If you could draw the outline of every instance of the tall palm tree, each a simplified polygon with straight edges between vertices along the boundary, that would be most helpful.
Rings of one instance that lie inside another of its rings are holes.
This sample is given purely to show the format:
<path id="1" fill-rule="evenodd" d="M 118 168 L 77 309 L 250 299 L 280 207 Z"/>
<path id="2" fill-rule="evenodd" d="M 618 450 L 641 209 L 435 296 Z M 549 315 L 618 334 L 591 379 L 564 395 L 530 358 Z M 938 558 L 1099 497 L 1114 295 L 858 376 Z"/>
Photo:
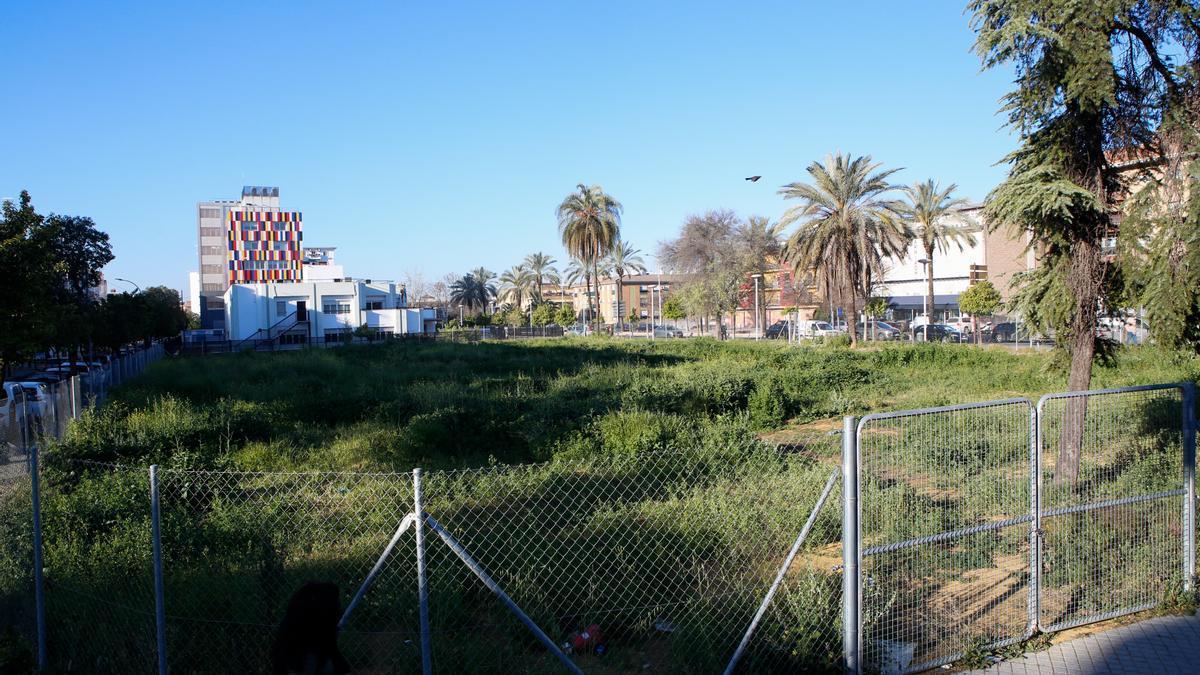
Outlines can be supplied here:
<path id="1" fill-rule="evenodd" d="M 495 297 L 495 287 L 488 282 L 482 281 L 480 276 L 473 273 L 464 275 L 450 286 L 450 299 L 452 304 L 462 305 L 473 311 L 483 311 L 487 306 L 489 301 Z"/>
<path id="2" fill-rule="evenodd" d="M 543 299 L 543 284 L 560 284 L 560 278 L 557 270 L 554 266 L 557 262 L 553 257 L 540 252 L 527 255 L 522 265 L 534 275 L 536 284 L 536 296 L 535 301 L 539 304 Z"/>
<path id="3" fill-rule="evenodd" d="M 971 223 L 960 211 L 968 202 L 964 199 L 951 197 L 958 186 L 952 183 L 943 190 L 931 179 L 903 188 L 909 201 L 900 205 L 900 213 L 915 230 L 915 237 L 921 241 L 925 255 L 927 316 L 926 321 L 926 340 L 928 340 L 928 327 L 932 320 L 934 305 L 934 249 L 944 254 L 953 243 L 962 252 L 964 244 L 974 247 L 975 239 L 970 230 Z"/>
<path id="4" fill-rule="evenodd" d="M 884 196 L 897 188 L 887 180 L 896 170 L 883 170 L 867 156 L 853 158 L 840 154 L 827 156 L 823 162 L 813 162 L 806 168 L 812 183 L 792 182 L 778 191 L 786 199 L 797 199 L 802 203 L 787 210 L 779 222 L 784 226 L 799 223 L 786 244 L 786 256 L 797 274 L 816 268 L 823 269 L 828 285 L 843 288 L 851 345 L 857 346 L 856 330 L 859 296 L 869 297 L 874 280 L 881 275 L 883 258 L 901 254 L 913 235 L 898 213 L 897 204 Z"/>
<path id="5" fill-rule="evenodd" d="M 534 300 L 536 287 L 534 274 L 522 265 L 518 265 L 511 268 L 499 277 L 500 286 L 498 297 L 502 302 L 511 303 L 514 307 L 523 308 L 527 300 Z"/>
<path id="6" fill-rule="evenodd" d="M 615 199 L 604 192 L 601 186 L 578 184 L 576 190 L 563 199 L 557 209 L 558 226 L 563 245 L 571 256 L 577 258 L 591 268 L 588 292 L 589 312 L 592 304 L 591 283 L 598 280 L 598 264 L 620 238 L 620 219 L 623 206 Z"/>
<path id="7" fill-rule="evenodd" d="M 627 319 L 622 312 L 622 301 L 623 279 L 627 276 L 634 274 L 645 274 L 647 270 L 640 251 L 624 241 L 618 239 L 605 257 L 601 264 L 605 273 L 616 282 L 616 323 L 621 324 Z"/>
<path id="8" fill-rule="evenodd" d="M 470 275 L 478 281 L 480 285 L 484 286 L 489 296 L 489 299 L 495 299 L 497 294 L 497 288 L 493 281 L 497 279 L 497 274 L 481 266 L 471 271 Z M 486 311 L 488 304 L 486 301 L 484 305 L 480 311 Z"/>

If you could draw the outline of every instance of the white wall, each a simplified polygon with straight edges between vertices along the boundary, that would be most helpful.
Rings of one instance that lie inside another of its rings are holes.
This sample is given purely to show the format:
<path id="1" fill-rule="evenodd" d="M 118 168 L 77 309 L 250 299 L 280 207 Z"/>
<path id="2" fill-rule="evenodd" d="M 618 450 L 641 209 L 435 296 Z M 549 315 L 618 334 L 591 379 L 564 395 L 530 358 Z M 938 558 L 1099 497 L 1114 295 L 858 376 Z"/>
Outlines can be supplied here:
<path id="1" fill-rule="evenodd" d="M 352 330 L 365 323 L 371 327 L 398 333 L 421 333 L 425 322 L 434 320 L 434 311 L 398 307 L 402 302 L 401 288 L 390 282 L 358 282 L 307 281 L 269 284 L 240 284 L 232 286 L 225 294 L 227 334 L 230 340 L 243 340 L 269 329 L 294 312 L 298 301 L 305 300 L 309 316 L 310 337 L 322 339 L 326 330 Z M 326 299 L 351 305 L 349 314 L 326 314 L 323 310 Z M 368 297 L 382 298 L 384 309 L 363 309 Z M 289 303 L 282 314 L 277 310 L 280 300 Z"/>

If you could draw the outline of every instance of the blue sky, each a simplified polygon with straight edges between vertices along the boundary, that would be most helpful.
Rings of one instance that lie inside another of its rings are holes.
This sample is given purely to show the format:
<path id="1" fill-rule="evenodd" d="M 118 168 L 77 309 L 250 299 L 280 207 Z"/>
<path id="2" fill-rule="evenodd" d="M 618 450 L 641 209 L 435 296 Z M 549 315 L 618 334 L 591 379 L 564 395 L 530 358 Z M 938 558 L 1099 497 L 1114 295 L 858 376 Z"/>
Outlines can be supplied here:
<path id="1" fill-rule="evenodd" d="M 554 207 L 578 182 L 599 183 L 625 204 L 623 235 L 648 254 L 691 213 L 720 207 L 777 218 L 788 205 L 774 193 L 781 184 L 804 178 L 806 164 L 833 151 L 872 155 L 908 182 L 929 177 L 960 184 L 962 196 L 981 200 L 1005 173 L 996 163 L 1015 144 L 996 111 L 1012 75 L 980 71 L 962 1 L 777 3 L 690 2 L 528 3 L 31 3 L 7 7 L 2 67 L 7 100 L 0 108 L 5 150 L 0 167 L 0 198 L 29 189 L 39 210 L 92 216 L 112 238 L 116 256 L 108 275 L 186 289 L 186 272 L 195 268 L 195 202 L 237 196 L 243 184 L 279 185 L 284 206 L 304 211 L 306 244 L 339 246 L 339 258 L 353 276 L 395 280 L 416 271 L 429 281 L 481 265 L 500 272 L 536 249 L 561 256 Z M 742 178 L 761 173 L 757 185 Z"/>

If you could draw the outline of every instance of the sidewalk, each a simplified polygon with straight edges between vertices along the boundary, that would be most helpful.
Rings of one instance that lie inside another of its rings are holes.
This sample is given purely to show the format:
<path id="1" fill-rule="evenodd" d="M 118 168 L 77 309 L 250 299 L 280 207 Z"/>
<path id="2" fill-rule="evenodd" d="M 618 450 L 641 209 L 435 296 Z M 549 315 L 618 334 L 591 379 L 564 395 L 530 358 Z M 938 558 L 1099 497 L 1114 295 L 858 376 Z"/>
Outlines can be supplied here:
<path id="1" fill-rule="evenodd" d="M 990 675 L 1094 675 L 1123 674 L 1140 675 L 1200 672 L 1200 615 L 1157 617 L 1056 645 L 1044 651 L 1028 654 L 1018 659 L 1001 663 L 987 669 L 969 672 Z"/>

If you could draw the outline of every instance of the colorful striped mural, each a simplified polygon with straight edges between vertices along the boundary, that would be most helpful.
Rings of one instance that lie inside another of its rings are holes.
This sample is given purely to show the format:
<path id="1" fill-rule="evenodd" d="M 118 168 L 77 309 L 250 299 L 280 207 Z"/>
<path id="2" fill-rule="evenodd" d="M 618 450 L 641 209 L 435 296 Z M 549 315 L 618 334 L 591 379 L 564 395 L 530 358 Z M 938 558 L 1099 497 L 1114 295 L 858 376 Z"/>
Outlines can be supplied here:
<path id="1" fill-rule="evenodd" d="M 228 279 L 230 284 L 298 281 L 302 280 L 302 216 L 300 212 L 268 212 L 244 210 L 228 212 L 226 227 L 228 238 Z"/>

